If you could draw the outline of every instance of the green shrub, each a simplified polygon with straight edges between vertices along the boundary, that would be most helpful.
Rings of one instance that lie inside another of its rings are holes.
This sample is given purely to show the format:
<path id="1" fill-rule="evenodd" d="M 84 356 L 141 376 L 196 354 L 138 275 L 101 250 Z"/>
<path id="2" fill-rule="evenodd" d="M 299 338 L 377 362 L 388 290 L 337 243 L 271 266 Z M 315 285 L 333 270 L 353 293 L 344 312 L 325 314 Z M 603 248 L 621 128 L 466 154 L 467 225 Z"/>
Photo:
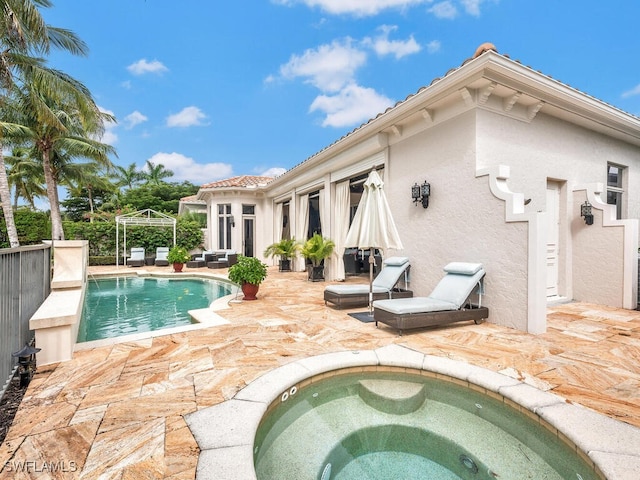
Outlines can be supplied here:
<path id="1" fill-rule="evenodd" d="M 266 264 L 262 263 L 258 258 L 239 255 L 237 263 L 229 267 L 228 278 L 233 282 L 240 285 L 247 283 L 258 285 L 267 277 L 267 268 Z"/>

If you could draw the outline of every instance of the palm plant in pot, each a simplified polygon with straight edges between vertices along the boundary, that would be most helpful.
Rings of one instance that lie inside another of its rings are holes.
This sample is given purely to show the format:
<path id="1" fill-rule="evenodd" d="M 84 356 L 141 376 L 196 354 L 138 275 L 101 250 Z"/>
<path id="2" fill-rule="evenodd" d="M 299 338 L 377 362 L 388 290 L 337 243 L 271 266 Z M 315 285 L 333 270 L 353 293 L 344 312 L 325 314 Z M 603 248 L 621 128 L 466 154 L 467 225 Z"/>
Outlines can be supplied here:
<path id="1" fill-rule="evenodd" d="M 228 279 L 241 286 L 244 296 L 244 300 L 257 300 L 256 295 L 260 285 L 267 275 L 267 265 L 260 261 L 258 258 L 239 255 L 236 263 L 229 268 L 228 273 Z"/>
<path id="2" fill-rule="evenodd" d="M 167 255 L 167 261 L 173 265 L 174 272 L 181 272 L 185 263 L 189 261 L 191 257 L 187 249 L 183 247 L 179 246 L 173 246 L 169 251 Z"/>
<path id="3" fill-rule="evenodd" d="M 267 247 L 264 252 L 264 257 L 271 257 L 278 256 L 280 257 L 279 264 L 279 271 L 291 271 L 291 258 L 294 257 L 301 247 L 300 243 L 295 240 L 295 238 L 290 239 L 282 239 L 278 242 L 272 244 Z"/>
<path id="4" fill-rule="evenodd" d="M 324 280 L 324 267 L 323 262 L 326 258 L 330 257 L 333 252 L 336 244 L 331 240 L 316 233 L 304 243 L 301 249 L 301 254 L 312 263 L 311 264 L 308 269 L 308 279 L 314 281 Z"/>

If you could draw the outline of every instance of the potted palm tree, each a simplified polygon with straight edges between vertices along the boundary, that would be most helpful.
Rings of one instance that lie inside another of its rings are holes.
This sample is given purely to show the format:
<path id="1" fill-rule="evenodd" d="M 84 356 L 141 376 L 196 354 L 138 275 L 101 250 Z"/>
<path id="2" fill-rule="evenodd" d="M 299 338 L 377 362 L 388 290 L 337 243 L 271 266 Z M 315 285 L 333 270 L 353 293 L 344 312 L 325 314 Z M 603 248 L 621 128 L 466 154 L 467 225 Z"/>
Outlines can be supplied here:
<path id="1" fill-rule="evenodd" d="M 259 285 L 263 282 L 267 275 L 267 265 L 260 261 L 258 258 L 239 255 L 236 263 L 229 268 L 228 275 L 229 280 L 241 286 L 244 296 L 244 300 L 257 300 L 256 295 L 259 289 Z"/>
<path id="2" fill-rule="evenodd" d="M 291 271 L 291 258 L 294 257 L 301 247 L 300 243 L 295 240 L 295 238 L 290 239 L 282 239 L 278 242 L 272 244 L 267 247 L 264 252 L 264 257 L 273 257 L 278 256 L 280 257 L 279 264 L 279 271 Z"/>
<path id="3" fill-rule="evenodd" d="M 331 256 L 335 247 L 335 242 L 316 233 L 312 237 L 305 242 L 301 249 L 301 254 L 312 263 L 308 268 L 308 279 L 314 281 L 324 280 L 324 266 L 323 261 L 327 258 Z"/>
<path id="4" fill-rule="evenodd" d="M 167 255 L 167 261 L 173 265 L 174 272 L 181 272 L 185 263 L 191 258 L 187 249 L 183 247 L 179 246 L 173 246 L 169 251 Z"/>

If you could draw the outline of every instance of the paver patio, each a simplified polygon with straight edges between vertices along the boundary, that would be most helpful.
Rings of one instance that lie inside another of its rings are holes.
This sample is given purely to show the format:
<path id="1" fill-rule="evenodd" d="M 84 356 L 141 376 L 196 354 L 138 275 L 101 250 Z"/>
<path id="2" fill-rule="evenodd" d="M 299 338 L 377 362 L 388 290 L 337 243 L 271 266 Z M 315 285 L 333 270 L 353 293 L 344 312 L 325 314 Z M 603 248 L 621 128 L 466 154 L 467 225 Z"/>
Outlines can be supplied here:
<path id="1" fill-rule="evenodd" d="M 72 361 L 41 367 L 31 383 L 12 426 L 0 450 L 0 478 L 193 479 L 199 450 L 182 415 L 228 400 L 251 381 L 274 368 L 305 357 L 329 352 L 371 349 L 395 343 L 429 354 L 460 360 L 512 376 L 614 418 L 640 427 L 640 312 L 583 303 L 569 303 L 548 308 L 548 333 L 536 336 L 487 323 L 479 325 L 464 323 L 398 335 L 393 330 L 358 321 L 346 314 L 355 310 L 336 310 L 323 304 L 322 292 L 327 283 L 306 281 L 306 273 L 282 272 L 270 266 L 268 279 L 260 286 L 259 301 L 235 303 L 217 313 L 229 320 L 229 324 L 76 352 Z M 170 267 L 144 267 L 148 270 L 170 271 Z M 347 282 L 366 282 L 366 278 L 349 277 Z M 94 274 L 114 267 L 91 268 Z M 215 273 L 206 268 L 193 271 Z M 123 266 L 118 271 L 131 272 Z"/>

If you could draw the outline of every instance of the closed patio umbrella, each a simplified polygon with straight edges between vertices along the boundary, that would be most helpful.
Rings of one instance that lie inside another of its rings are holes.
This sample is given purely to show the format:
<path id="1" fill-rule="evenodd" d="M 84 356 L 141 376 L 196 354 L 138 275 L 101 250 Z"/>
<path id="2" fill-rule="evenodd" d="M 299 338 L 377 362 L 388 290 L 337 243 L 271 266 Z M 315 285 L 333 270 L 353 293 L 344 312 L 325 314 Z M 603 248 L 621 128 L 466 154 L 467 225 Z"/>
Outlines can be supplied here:
<path id="1" fill-rule="evenodd" d="M 384 250 L 391 249 L 403 249 L 402 243 L 393 219 L 383 188 L 384 183 L 376 171 L 372 170 L 363 186 L 364 190 L 353 220 L 346 237 L 345 246 L 352 247 L 357 247 L 364 250 L 369 248 L 369 313 L 372 314 L 373 291 L 373 278 L 374 252 L 375 248 Z"/>

